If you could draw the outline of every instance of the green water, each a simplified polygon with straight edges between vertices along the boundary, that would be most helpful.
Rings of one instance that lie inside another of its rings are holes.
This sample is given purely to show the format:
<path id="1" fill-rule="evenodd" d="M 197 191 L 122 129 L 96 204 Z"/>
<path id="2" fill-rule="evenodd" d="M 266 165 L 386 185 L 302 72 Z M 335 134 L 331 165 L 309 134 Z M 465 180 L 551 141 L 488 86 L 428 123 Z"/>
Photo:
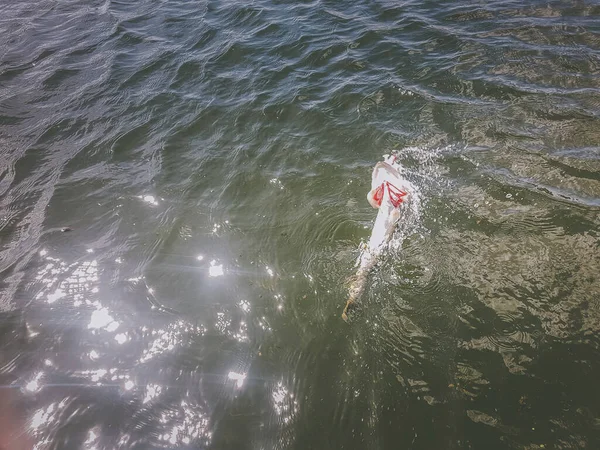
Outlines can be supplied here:
<path id="1" fill-rule="evenodd" d="M 600 446 L 600 279 L 600 147 L 600 7 L 588 2 L 346 2 L 80 1 L 27 1 L 0 4 L 0 206 L 0 424 L 6 449 L 218 449 L 594 449 Z M 389 248 L 370 278 L 359 308 L 348 325 L 340 319 L 361 243 L 368 240 L 376 212 L 365 201 L 374 163 L 394 151 L 414 186 L 415 211 L 404 216 Z"/>

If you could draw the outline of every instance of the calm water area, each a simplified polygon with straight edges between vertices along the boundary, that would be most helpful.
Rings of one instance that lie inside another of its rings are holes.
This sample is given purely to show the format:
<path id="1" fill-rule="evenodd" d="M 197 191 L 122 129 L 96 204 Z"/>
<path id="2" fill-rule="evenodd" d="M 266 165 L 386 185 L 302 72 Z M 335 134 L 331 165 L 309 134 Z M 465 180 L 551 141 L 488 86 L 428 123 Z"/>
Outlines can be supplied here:
<path id="1" fill-rule="evenodd" d="M 0 0 L 0 447 L 4 450 L 98 450 L 131 449 L 301 450 L 600 449 L 600 3 L 584 1 L 313 0 L 309 1 L 255 0 Z M 374 163 L 395 152 L 415 190 L 413 211 L 402 220 L 390 246 L 371 275 L 364 296 L 349 324 L 340 318 L 361 245 L 368 240 L 376 213 L 365 200 Z"/>

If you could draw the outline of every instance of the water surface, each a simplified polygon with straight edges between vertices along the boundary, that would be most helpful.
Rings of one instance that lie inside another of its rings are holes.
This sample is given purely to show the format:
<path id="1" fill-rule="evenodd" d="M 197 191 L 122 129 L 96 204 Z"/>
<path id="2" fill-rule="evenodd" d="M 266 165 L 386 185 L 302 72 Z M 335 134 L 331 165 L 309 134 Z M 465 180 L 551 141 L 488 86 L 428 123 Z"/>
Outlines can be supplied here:
<path id="1" fill-rule="evenodd" d="M 366 1 L 82 1 L 24 0 L 0 5 L 0 359 L 5 447 L 47 449 L 588 449 L 600 447 L 600 248 L 600 7 L 588 1 L 530 2 Z M 374 162 L 395 151 L 417 191 L 418 213 L 403 221 L 391 248 L 371 278 L 362 306 L 349 325 L 339 319 L 361 242 L 367 241 L 375 215 L 365 199 Z"/>

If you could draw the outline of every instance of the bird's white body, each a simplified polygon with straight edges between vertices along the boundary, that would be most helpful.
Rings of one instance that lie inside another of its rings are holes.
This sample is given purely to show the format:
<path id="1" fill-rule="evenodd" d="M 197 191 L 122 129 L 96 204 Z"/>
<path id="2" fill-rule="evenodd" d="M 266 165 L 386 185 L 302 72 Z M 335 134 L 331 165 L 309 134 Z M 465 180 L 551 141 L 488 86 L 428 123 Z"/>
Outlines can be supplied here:
<path id="1" fill-rule="evenodd" d="M 342 316 L 344 320 L 348 319 L 347 315 L 348 309 L 364 292 L 369 274 L 376 264 L 381 254 L 385 249 L 391 238 L 401 215 L 403 203 L 410 201 L 410 195 L 411 187 L 409 182 L 402 178 L 399 165 L 395 161 L 395 156 L 387 157 L 382 162 L 378 162 L 373 170 L 372 177 L 371 191 L 367 194 L 367 199 L 372 206 L 379 210 L 375 221 L 369 241 L 363 250 L 359 258 L 359 266 L 355 277 L 349 289 L 349 298 L 344 309 Z"/>

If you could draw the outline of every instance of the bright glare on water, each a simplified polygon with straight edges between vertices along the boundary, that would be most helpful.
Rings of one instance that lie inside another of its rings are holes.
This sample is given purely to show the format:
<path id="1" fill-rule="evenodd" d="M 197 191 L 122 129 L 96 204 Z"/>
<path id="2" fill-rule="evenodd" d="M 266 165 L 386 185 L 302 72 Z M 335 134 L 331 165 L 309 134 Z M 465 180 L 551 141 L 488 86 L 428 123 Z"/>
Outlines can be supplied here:
<path id="1" fill-rule="evenodd" d="M 240 449 L 600 449 L 600 5 L 585 1 L 477 2 L 421 1 L 295 1 L 24 0 L 0 2 L 0 448 L 5 450 Z M 340 318 L 361 248 L 368 240 L 376 213 L 366 201 L 373 164 L 395 152 L 413 192 L 390 245 L 368 278 L 366 289 L 348 324 Z"/>

